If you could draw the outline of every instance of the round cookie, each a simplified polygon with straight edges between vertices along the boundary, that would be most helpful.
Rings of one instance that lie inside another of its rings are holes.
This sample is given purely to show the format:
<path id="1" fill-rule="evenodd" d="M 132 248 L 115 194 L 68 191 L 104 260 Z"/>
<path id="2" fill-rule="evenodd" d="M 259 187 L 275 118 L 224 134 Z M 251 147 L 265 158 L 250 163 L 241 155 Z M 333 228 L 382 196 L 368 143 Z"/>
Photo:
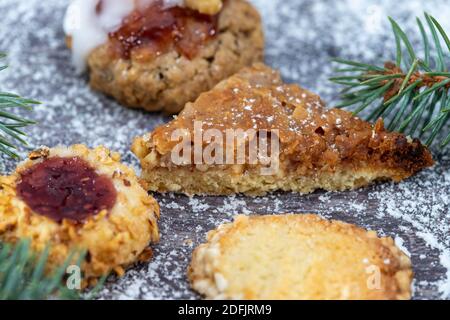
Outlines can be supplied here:
<path id="1" fill-rule="evenodd" d="M 228 0 L 223 2 L 223 8 L 217 15 L 210 18 L 217 26 L 213 36 L 194 42 L 191 35 L 179 42 L 183 45 L 182 49 L 186 54 L 169 45 L 155 55 L 147 54 L 145 46 L 133 48 L 124 55 L 116 55 L 118 41 L 109 37 L 108 42 L 94 49 L 88 58 L 88 65 L 91 87 L 113 97 L 122 104 L 134 108 L 140 108 L 150 111 L 163 111 L 170 114 L 179 112 L 187 102 L 194 101 L 201 93 L 209 90 L 222 80 L 232 75 L 244 67 L 263 60 L 264 42 L 261 19 L 255 8 L 245 0 Z M 128 38 L 119 32 L 127 33 L 125 24 L 118 32 L 120 38 Z M 213 12 L 209 7 L 198 6 L 206 12 Z M 209 2 L 195 0 L 190 2 L 194 3 Z M 207 19 L 203 13 L 200 19 Z"/>
<path id="2" fill-rule="evenodd" d="M 120 163 L 120 156 L 103 147 L 89 149 L 83 145 L 75 145 L 70 147 L 42 148 L 29 154 L 29 159 L 20 164 L 12 175 L 0 177 L 0 240 L 13 243 L 22 238 L 29 238 L 33 249 L 39 252 L 49 245 L 50 251 L 48 263 L 49 270 L 64 263 L 71 253 L 83 250 L 87 251 L 82 267 L 85 284 L 113 270 L 121 276 L 126 266 L 145 256 L 152 256 L 148 244 L 159 242 L 159 235 L 157 223 L 159 218 L 159 207 L 156 201 L 143 190 L 133 170 Z"/>
<path id="3" fill-rule="evenodd" d="M 193 289 L 210 299 L 293 299 L 409 299 L 411 295 L 412 270 L 409 258 L 396 247 L 392 238 L 379 238 L 375 232 L 367 231 L 352 225 L 336 221 L 327 221 L 315 215 L 295 215 L 265 216 L 238 216 L 233 223 L 225 224 L 208 234 L 208 242 L 199 246 L 194 252 L 188 273 Z"/>

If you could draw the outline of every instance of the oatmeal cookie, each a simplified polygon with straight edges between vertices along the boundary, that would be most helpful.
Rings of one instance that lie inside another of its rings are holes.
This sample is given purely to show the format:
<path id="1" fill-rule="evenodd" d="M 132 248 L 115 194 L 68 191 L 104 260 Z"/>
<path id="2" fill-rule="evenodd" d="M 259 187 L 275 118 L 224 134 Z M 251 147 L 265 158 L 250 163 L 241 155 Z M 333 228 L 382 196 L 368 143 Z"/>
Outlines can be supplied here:
<path id="1" fill-rule="evenodd" d="M 201 245 L 194 251 L 188 273 L 193 288 L 208 299 L 258 299 L 263 300 L 284 299 L 297 300 L 312 299 L 316 300 L 387 299 L 411 299 L 411 282 L 413 276 L 410 259 L 396 247 L 392 238 L 378 238 L 376 232 L 365 230 L 343 222 L 325 220 L 315 215 L 300 214 L 296 215 L 237 217 L 233 223 L 225 224 L 208 234 L 207 243 Z"/>
<path id="2" fill-rule="evenodd" d="M 48 270 L 62 264 L 70 254 L 78 250 L 88 250 L 82 266 L 86 283 L 113 270 L 120 275 L 126 266 L 135 262 L 144 251 L 147 256 L 150 252 L 148 245 L 159 241 L 159 235 L 157 223 L 159 216 L 159 205 L 141 186 L 133 170 L 120 163 L 120 156 L 103 147 L 99 147 L 92 150 L 82 145 L 75 145 L 70 147 L 43 148 L 31 153 L 28 160 L 20 164 L 12 175 L 0 177 L 0 240 L 8 242 L 15 242 L 22 238 L 29 238 L 33 249 L 40 252 L 49 244 L 50 250 Z"/>
<path id="3" fill-rule="evenodd" d="M 160 192 L 177 192 L 191 195 L 198 194 L 224 195 L 238 193 L 259 195 L 278 190 L 308 193 L 318 189 L 334 191 L 358 188 L 379 180 L 392 180 L 398 182 L 433 164 L 429 150 L 416 139 L 412 139 L 399 133 L 385 131 L 382 119 L 373 125 L 356 117 L 350 112 L 338 109 L 327 109 L 320 97 L 294 84 L 282 83 L 279 73 L 262 64 L 258 64 L 251 68 L 247 68 L 219 84 L 212 90 L 203 94 L 193 103 L 188 103 L 183 111 L 174 120 L 135 140 L 132 149 L 140 160 L 143 169 L 142 177 L 147 183 L 147 189 Z M 270 155 L 271 161 L 253 161 L 249 156 L 250 151 Z M 267 148 L 259 147 L 255 144 L 266 133 Z M 237 139 L 239 130 L 247 134 Z M 272 168 L 272 172 L 263 172 L 268 166 Z M 241 158 L 237 158 L 241 150 L 245 151 Z M 237 135 L 228 139 L 229 133 Z"/>
<path id="4" fill-rule="evenodd" d="M 134 108 L 140 108 L 150 111 L 164 111 L 170 114 L 179 112 L 187 102 L 195 100 L 201 93 L 209 90 L 220 81 L 235 73 L 241 68 L 263 60 L 264 42 L 261 19 L 256 9 L 247 0 L 229 0 L 225 1 L 213 0 L 187 0 L 184 6 L 167 7 L 163 0 L 157 0 L 144 9 L 137 9 L 124 18 L 120 27 L 109 33 L 104 42 L 92 50 L 87 58 L 91 87 L 113 97 L 122 104 Z M 69 45 L 77 52 L 78 47 L 83 48 L 86 41 L 81 41 L 74 49 L 71 32 L 67 31 L 69 35 Z M 103 19 L 102 12 L 107 10 L 107 2 L 102 6 L 96 8 L 97 12 Z"/>

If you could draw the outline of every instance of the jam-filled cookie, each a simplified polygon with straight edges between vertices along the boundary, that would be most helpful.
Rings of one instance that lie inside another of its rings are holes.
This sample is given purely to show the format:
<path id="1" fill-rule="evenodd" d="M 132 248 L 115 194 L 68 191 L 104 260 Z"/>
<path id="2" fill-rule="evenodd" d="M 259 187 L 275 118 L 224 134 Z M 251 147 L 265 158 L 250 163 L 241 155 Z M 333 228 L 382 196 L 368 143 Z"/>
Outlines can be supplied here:
<path id="1" fill-rule="evenodd" d="M 264 39 L 260 15 L 253 6 L 245 0 L 74 0 L 68 11 L 65 21 L 65 29 L 69 46 L 72 50 L 74 61 L 79 70 L 89 69 L 91 87 L 113 97 L 126 106 L 154 111 L 162 110 L 168 113 L 178 113 L 187 102 L 195 100 L 199 94 L 210 89 L 216 84 L 236 72 L 241 68 L 263 59 Z"/>
<path id="2" fill-rule="evenodd" d="M 13 175 L 0 177 L 0 240 L 14 242 L 22 238 L 29 238 L 32 242 L 32 248 L 38 252 L 43 250 L 46 246 L 50 246 L 49 268 L 60 265 L 66 260 L 70 253 L 85 250 L 87 254 L 82 265 L 85 280 L 94 279 L 113 270 L 119 274 L 123 273 L 123 268 L 151 252 L 147 245 L 159 241 L 158 225 L 159 209 L 157 202 L 142 189 L 133 170 L 120 163 L 120 156 L 103 147 L 99 147 L 92 150 L 82 145 L 75 145 L 70 147 L 42 148 L 31 153 L 28 160 L 19 165 Z"/>
<path id="3" fill-rule="evenodd" d="M 375 231 L 367 231 L 353 225 L 337 221 L 327 221 L 315 215 L 299 214 L 295 215 L 237 217 L 233 223 L 225 224 L 208 234 L 208 242 L 199 246 L 194 252 L 189 270 L 189 278 L 194 289 L 206 297 L 212 299 L 259 299 L 263 300 L 284 299 L 296 300 L 311 299 L 338 299 L 342 300 L 359 299 L 410 299 L 412 274 L 410 259 L 396 246 L 392 238 L 379 238 Z"/>

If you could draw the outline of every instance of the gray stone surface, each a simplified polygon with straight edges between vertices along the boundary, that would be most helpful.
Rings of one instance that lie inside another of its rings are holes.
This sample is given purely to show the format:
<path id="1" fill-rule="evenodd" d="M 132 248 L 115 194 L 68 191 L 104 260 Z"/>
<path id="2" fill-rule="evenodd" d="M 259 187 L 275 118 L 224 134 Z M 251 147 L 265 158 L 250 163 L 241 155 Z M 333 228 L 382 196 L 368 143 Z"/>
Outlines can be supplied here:
<path id="1" fill-rule="evenodd" d="M 193 248 L 204 239 L 206 232 L 223 222 L 230 221 L 235 214 L 263 213 L 310 212 L 360 225 L 393 237 L 411 256 L 415 270 L 414 299 L 446 298 L 450 296 L 450 225 L 449 202 L 450 180 L 448 150 L 437 156 L 438 162 L 434 167 L 401 184 L 382 184 L 361 190 L 339 193 L 318 192 L 308 196 L 280 193 L 261 198 L 233 197 L 197 197 L 192 199 L 175 195 L 155 195 L 162 205 L 161 243 L 155 247 L 155 256 L 153 262 L 134 267 L 121 279 L 110 279 L 101 294 L 102 298 L 123 299 L 198 298 L 189 288 L 185 272 Z M 40 145 L 84 143 L 90 146 L 103 144 L 122 153 L 125 162 L 138 168 L 136 160 L 128 150 L 133 137 L 144 133 L 169 119 L 159 114 L 151 114 L 124 108 L 112 100 L 90 90 L 85 77 L 76 75 L 70 64 L 70 52 L 66 49 L 61 24 L 67 0 L 0 0 L 0 51 L 8 51 L 11 69 L 0 73 L 0 88 L 25 94 L 44 102 L 32 115 L 40 123 L 28 130 L 30 137 L 30 149 Z M 326 80 L 332 73 L 330 57 L 337 56 L 380 62 L 393 57 L 394 52 L 393 41 L 386 16 L 393 15 L 418 40 L 414 17 L 426 10 L 435 15 L 450 31 L 450 23 L 446 17 L 450 1 L 438 0 L 422 1 L 418 0 L 404 1 L 347 0 L 343 1 L 319 0 L 254 0 L 264 16 L 267 40 L 267 63 L 281 69 L 285 80 L 298 83 L 320 94 L 332 104 L 338 90 Z M 0 166 L 3 173 L 11 171 L 16 163 L 2 157 Z"/>

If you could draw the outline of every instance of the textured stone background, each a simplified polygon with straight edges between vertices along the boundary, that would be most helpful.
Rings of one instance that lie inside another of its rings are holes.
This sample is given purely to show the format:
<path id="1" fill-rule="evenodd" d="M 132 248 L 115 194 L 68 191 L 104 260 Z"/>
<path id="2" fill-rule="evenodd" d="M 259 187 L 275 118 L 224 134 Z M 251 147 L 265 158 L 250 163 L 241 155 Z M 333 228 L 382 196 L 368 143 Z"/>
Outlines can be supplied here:
<path id="1" fill-rule="evenodd" d="M 448 150 L 439 153 L 435 150 L 438 161 L 436 166 L 401 184 L 381 184 L 362 190 L 340 193 L 319 192 L 306 196 L 291 194 L 275 194 L 262 198 L 230 197 L 199 197 L 191 199 L 174 195 L 156 195 L 162 206 L 161 243 L 155 247 L 155 259 L 150 263 L 134 267 L 121 279 L 111 279 L 102 293 L 103 298 L 123 299 L 198 298 L 189 288 L 185 273 L 193 247 L 204 240 L 205 233 L 222 222 L 230 221 L 235 214 L 301 212 L 310 212 L 360 225 L 394 237 L 400 246 L 411 255 L 415 270 L 414 297 L 418 299 L 450 297 L 450 229 L 449 201 L 450 182 Z M 30 149 L 40 145 L 84 143 L 90 146 L 103 144 L 122 153 L 124 161 L 138 169 L 137 162 L 129 151 L 132 138 L 148 131 L 168 119 L 160 115 L 125 109 L 113 101 L 89 89 L 85 77 L 76 75 L 70 64 L 70 53 L 65 47 L 61 24 L 67 0 L 0 0 L 0 51 L 8 52 L 11 69 L 0 73 L 0 88 L 25 94 L 44 102 L 32 115 L 40 123 L 28 130 L 30 137 Z M 425 10 L 436 16 L 449 31 L 450 23 L 447 17 L 450 1 L 438 0 L 381 1 L 369 0 L 254 0 L 264 18 L 267 40 L 267 63 L 280 69 L 286 81 L 295 82 L 321 94 L 331 104 L 335 101 L 337 89 L 326 80 L 332 73 L 331 56 L 382 62 L 394 55 L 393 39 L 386 17 L 390 14 L 403 25 L 415 41 L 419 38 L 414 18 Z M 3 173 L 11 171 L 16 164 L 5 158 L 0 158 L 0 167 Z"/>

